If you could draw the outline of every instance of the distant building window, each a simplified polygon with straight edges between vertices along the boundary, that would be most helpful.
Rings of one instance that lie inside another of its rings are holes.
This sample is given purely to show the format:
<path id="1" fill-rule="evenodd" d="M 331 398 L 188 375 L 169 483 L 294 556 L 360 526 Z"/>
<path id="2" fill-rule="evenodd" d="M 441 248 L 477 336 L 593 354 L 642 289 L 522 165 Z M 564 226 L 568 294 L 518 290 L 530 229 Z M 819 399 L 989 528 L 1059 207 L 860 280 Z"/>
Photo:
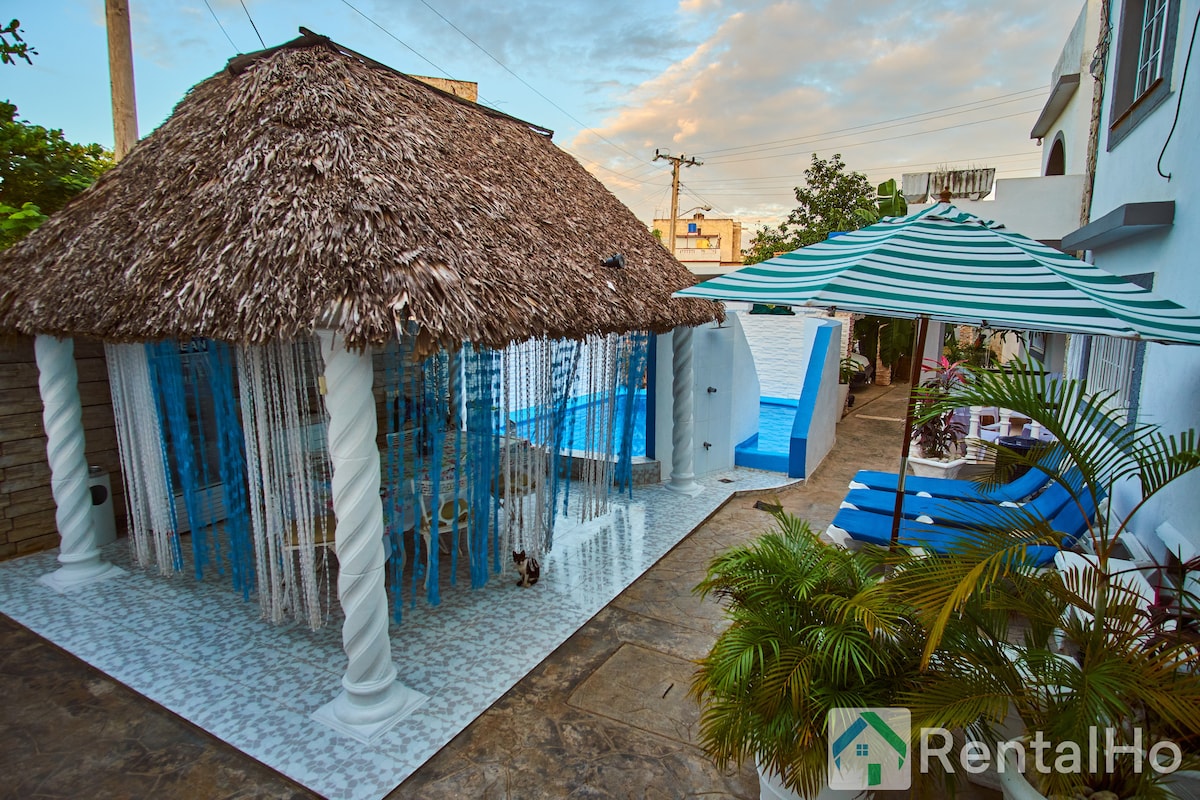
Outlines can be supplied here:
<path id="1" fill-rule="evenodd" d="M 1156 107 L 1171 93 L 1170 82 L 1178 25 L 1180 0 L 1127 0 L 1123 6 L 1121 17 L 1115 32 L 1116 40 L 1115 66 L 1113 71 L 1108 148 L 1112 149 Z"/>
<path id="2" fill-rule="evenodd" d="M 1065 148 L 1061 131 L 1056 138 L 1051 148 L 1046 164 L 1045 175 L 1049 176 L 1066 175 L 1066 165 Z"/>

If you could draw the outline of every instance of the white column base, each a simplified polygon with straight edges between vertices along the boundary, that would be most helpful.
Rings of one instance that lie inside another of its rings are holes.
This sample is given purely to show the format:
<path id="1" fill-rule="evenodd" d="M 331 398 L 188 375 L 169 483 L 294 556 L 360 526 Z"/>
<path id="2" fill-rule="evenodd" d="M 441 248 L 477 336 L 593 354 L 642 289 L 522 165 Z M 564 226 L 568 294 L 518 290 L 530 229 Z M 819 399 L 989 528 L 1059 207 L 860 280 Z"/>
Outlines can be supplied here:
<path id="1" fill-rule="evenodd" d="M 111 579 L 125 574 L 125 570 L 113 564 L 99 560 L 98 552 L 90 561 L 66 563 L 59 569 L 41 576 L 37 579 L 38 583 L 46 586 L 61 594 L 67 593 L 81 587 Z"/>
<path id="2" fill-rule="evenodd" d="M 428 696 L 404 686 L 393 678 L 373 694 L 365 695 L 359 690 L 352 694 L 344 688 L 333 700 L 311 713 L 311 718 L 354 739 L 367 744 L 371 744 L 428 700 Z"/>
<path id="3" fill-rule="evenodd" d="M 665 488 L 673 492 L 693 497 L 697 496 L 703 493 L 704 487 L 695 481 L 694 478 L 676 478 L 673 476 L 669 482 L 665 484 Z"/>

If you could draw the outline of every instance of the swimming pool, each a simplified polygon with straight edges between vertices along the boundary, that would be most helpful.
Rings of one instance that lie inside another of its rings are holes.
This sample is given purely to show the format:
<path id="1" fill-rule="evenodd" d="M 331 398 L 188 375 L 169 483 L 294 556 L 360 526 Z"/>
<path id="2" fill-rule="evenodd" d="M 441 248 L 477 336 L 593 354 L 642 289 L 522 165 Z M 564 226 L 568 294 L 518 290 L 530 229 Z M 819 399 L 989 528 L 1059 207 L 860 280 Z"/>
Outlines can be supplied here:
<path id="1" fill-rule="evenodd" d="M 735 465 L 776 472 L 788 473 L 794 421 L 797 413 L 797 401 L 778 398 L 760 397 L 759 431 L 735 447 Z"/>
<path id="2" fill-rule="evenodd" d="M 589 408 L 600 406 L 602 398 L 594 396 L 573 397 L 568 402 L 561 445 L 562 450 L 584 450 L 587 441 Z M 646 456 L 646 390 L 638 390 L 633 397 L 634 406 L 632 424 L 633 428 L 632 451 L 630 456 Z M 533 415 L 529 409 L 524 409 L 516 415 L 518 430 L 522 436 L 531 437 L 533 430 Z M 623 392 L 616 397 L 615 423 L 616 434 L 619 438 L 629 397 Z"/>

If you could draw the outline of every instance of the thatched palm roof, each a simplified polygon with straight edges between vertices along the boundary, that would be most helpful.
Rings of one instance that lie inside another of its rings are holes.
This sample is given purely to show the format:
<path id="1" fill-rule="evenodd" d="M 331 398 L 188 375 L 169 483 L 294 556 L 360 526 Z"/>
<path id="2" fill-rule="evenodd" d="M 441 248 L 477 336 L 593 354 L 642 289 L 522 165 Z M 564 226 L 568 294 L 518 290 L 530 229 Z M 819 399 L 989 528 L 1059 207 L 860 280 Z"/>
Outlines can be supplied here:
<path id="1" fill-rule="evenodd" d="M 719 307 L 706 301 L 669 299 L 692 278 L 609 191 L 550 140 L 549 132 L 436 90 L 302 29 L 303 36 L 280 47 L 243 57 L 191 90 L 164 124 L 135 147 L 123 161 L 26 239 L 0 255 L 0 331 L 94 336 L 111 341 L 206 337 L 247 344 L 292 337 L 317 327 L 337 327 L 355 345 L 386 341 L 399 324 L 417 323 L 425 343 L 470 341 L 495 346 L 537 335 L 577 338 L 586 334 L 698 324 L 717 318 Z M 614 252 L 626 256 L 624 269 L 605 268 L 600 261 Z"/>

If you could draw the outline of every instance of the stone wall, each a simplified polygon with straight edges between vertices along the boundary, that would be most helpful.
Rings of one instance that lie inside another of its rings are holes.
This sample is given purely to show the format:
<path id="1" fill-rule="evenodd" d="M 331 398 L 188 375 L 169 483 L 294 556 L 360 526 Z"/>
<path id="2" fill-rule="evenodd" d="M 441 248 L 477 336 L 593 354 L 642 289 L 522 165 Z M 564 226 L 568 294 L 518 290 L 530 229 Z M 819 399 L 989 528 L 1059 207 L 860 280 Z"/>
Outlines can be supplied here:
<path id="1" fill-rule="evenodd" d="M 56 547 L 59 543 L 42 420 L 42 410 L 32 337 L 19 337 L 0 344 L 0 560 Z M 94 340 L 76 339 L 75 352 L 89 464 L 97 465 L 110 474 L 118 532 L 124 529 L 125 508 L 110 390 L 102 343 Z"/>

